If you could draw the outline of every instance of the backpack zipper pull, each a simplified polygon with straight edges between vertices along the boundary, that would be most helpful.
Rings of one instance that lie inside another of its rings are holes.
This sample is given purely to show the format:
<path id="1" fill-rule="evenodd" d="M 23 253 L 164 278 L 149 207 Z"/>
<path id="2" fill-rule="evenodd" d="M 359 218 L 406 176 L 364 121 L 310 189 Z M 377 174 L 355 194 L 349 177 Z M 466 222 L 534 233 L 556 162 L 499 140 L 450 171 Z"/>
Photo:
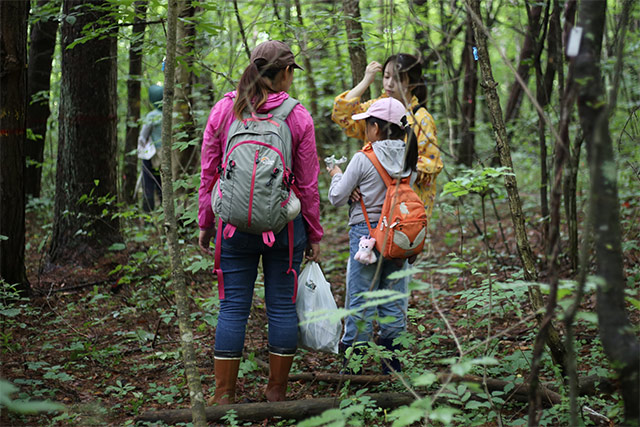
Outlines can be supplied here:
<path id="1" fill-rule="evenodd" d="M 271 177 L 267 183 L 266 186 L 271 186 L 273 182 L 273 181 L 277 176 L 279 172 L 279 170 L 278 168 L 274 168 L 271 174 Z"/>
<path id="2" fill-rule="evenodd" d="M 229 179 L 230 179 L 230 176 L 233 170 L 233 168 L 236 164 L 235 161 L 231 160 L 231 161 L 228 168 L 226 178 Z"/>

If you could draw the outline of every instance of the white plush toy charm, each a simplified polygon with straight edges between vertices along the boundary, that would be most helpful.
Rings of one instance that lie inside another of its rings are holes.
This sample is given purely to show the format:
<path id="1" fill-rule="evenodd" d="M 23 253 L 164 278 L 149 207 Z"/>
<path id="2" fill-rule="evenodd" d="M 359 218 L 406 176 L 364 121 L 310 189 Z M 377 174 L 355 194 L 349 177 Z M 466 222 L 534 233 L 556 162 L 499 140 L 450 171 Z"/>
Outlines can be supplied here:
<path id="1" fill-rule="evenodd" d="M 359 243 L 359 248 L 357 252 L 353 258 L 363 264 L 368 265 L 377 262 L 377 257 L 373 250 L 375 246 L 376 238 L 367 238 L 366 236 L 362 236 Z"/>

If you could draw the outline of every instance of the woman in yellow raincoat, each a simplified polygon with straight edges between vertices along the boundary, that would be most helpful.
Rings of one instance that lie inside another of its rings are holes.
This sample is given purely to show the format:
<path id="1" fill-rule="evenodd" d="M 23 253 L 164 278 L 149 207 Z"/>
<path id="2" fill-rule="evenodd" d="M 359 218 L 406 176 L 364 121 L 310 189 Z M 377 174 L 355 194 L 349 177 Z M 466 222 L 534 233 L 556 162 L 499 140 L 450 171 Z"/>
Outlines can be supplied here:
<path id="1" fill-rule="evenodd" d="M 352 116 L 366 111 L 372 103 L 379 98 L 361 102 L 360 97 L 375 79 L 376 73 L 383 72 L 383 85 L 384 93 L 381 97 L 392 97 L 403 103 L 407 109 L 408 123 L 412 125 L 418 141 L 418 149 L 419 155 L 417 167 L 418 176 L 414 185 L 414 189 L 424 203 L 428 218 L 431 216 L 436 194 L 436 178 L 443 166 L 437 140 L 435 122 L 425 107 L 426 103 L 426 88 L 422 75 L 420 60 L 411 54 L 400 53 L 389 57 L 383 65 L 374 61 L 367 66 L 364 78 L 354 88 L 335 97 L 332 115 L 332 120 L 344 129 L 348 136 L 365 140 L 364 121 L 353 121 Z"/>

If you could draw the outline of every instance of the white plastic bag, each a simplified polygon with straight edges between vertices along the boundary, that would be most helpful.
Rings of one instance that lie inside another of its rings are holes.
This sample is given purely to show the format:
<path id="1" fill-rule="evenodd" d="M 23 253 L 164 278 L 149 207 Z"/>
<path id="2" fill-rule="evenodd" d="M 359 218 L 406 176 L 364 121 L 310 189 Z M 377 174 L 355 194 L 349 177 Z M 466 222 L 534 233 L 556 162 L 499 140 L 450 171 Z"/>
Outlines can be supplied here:
<path id="1" fill-rule="evenodd" d="M 150 141 L 145 142 L 139 139 L 137 149 L 137 154 L 138 158 L 145 160 L 152 159 L 155 155 L 157 150 L 154 143 Z"/>
<path id="2" fill-rule="evenodd" d="M 338 345 L 342 329 L 340 320 L 332 318 L 332 313 L 338 310 L 330 288 L 330 284 L 326 280 L 319 265 L 315 262 L 308 262 L 299 277 L 296 304 L 296 308 L 299 320 L 299 342 L 300 346 L 308 349 L 333 353 L 338 353 Z"/>

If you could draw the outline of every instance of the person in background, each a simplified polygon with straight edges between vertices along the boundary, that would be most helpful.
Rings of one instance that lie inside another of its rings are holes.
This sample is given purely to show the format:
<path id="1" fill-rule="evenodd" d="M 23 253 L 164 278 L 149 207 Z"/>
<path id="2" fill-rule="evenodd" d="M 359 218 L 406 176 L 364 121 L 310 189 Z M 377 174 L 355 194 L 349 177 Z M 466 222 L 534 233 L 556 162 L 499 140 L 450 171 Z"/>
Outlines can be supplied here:
<path id="1" fill-rule="evenodd" d="M 332 120 L 345 130 L 346 135 L 365 141 L 365 125 L 363 121 L 354 121 L 352 116 L 366 111 L 372 103 L 379 98 L 362 102 L 360 98 L 374 80 L 377 73 L 383 72 L 383 85 L 384 93 L 380 98 L 389 97 L 395 98 L 406 107 L 408 121 L 417 137 L 419 154 L 417 166 L 418 175 L 413 187 L 424 203 L 428 218 L 431 216 L 436 194 L 436 178 L 443 166 L 437 140 L 435 123 L 432 117 L 426 109 L 427 93 L 423 77 L 421 64 L 418 58 L 412 55 L 404 53 L 399 53 L 388 58 L 383 65 L 374 61 L 367 65 L 364 78 L 354 88 L 337 96 L 334 101 L 332 116 Z M 356 189 L 354 201 L 358 200 Z"/>
<path id="2" fill-rule="evenodd" d="M 152 212 L 155 208 L 155 198 L 156 194 L 161 202 L 162 196 L 160 169 L 161 164 L 162 124 L 162 111 L 163 87 L 156 85 L 151 85 L 148 90 L 149 100 L 153 108 L 144 118 L 143 125 L 138 138 L 138 157 L 142 159 L 143 207 L 143 212 Z"/>
<path id="3" fill-rule="evenodd" d="M 353 345 L 355 350 L 373 339 L 373 317 L 376 310 L 380 317 L 387 317 L 393 320 L 379 323 L 378 344 L 392 351 L 399 348 L 392 343 L 406 328 L 406 314 L 408 303 L 408 281 L 403 279 L 388 279 L 391 273 L 407 268 L 408 262 L 404 260 L 383 259 L 380 275 L 376 276 L 377 263 L 367 264 L 356 261 L 361 238 L 369 235 L 370 231 L 360 203 L 351 203 L 349 210 L 349 236 L 350 254 L 345 307 L 349 310 L 359 309 L 367 300 L 361 293 L 381 289 L 388 289 L 403 294 L 402 298 L 363 309 L 346 318 L 344 332 L 339 345 L 342 352 Z M 366 112 L 352 116 L 352 120 L 363 122 L 366 141 L 370 142 L 377 159 L 392 178 L 405 178 L 415 174 L 418 154 L 416 139 L 407 123 L 405 105 L 393 98 L 382 98 L 372 103 Z M 372 227 L 376 227 L 381 214 L 386 192 L 386 184 L 371 161 L 364 153 L 359 151 L 353 156 L 344 173 L 337 165 L 328 171 L 332 178 L 328 196 L 331 203 L 338 207 L 347 203 L 353 191 L 358 187 Z M 382 370 L 384 374 L 401 370 L 400 362 L 395 358 L 383 361 Z"/>
<path id="4" fill-rule="evenodd" d="M 286 227 L 276 235 L 273 247 L 266 246 L 261 236 L 238 231 L 221 241 L 220 266 L 224 276 L 224 296 L 221 300 L 215 337 L 214 356 L 215 393 L 208 403 L 226 404 L 234 402 L 237 376 L 244 345 L 246 326 L 252 303 L 254 285 L 258 272 L 258 266 L 261 258 L 264 275 L 265 301 L 268 320 L 269 363 L 270 371 L 265 394 L 268 401 L 285 401 L 288 376 L 297 347 L 298 331 L 298 319 L 294 300 L 294 276 L 286 273 L 289 267 L 288 228 Z M 267 41 L 255 47 L 235 91 L 227 93 L 212 109 L 204 132 L 201 160 L 201 183 L 199 191 L 199 244 L 201 251 L 211 254 L 210 243 L 215 231 L 214 216 L 211 203 L 211 193 L 218 167 L 222 164 L 226 141 L 231 123 L 247 112 L 266 113 L 282 104 L 289 96 L 288 92 L 292 84 L 294 69 L 302 69 L 295 61 L 289 46 L 280 41 Z M 285 120 L 292 134 L 292 169 L 301 204 L 301 213 L 294 221 L 294 236 L 293 267 L 298 274 L 305 250 L 308 259 L 318 261 L 323 230 L 320 224 L 318 181 L 319 170 L 313 121 L 308 111 L 299 102 Z"/>

